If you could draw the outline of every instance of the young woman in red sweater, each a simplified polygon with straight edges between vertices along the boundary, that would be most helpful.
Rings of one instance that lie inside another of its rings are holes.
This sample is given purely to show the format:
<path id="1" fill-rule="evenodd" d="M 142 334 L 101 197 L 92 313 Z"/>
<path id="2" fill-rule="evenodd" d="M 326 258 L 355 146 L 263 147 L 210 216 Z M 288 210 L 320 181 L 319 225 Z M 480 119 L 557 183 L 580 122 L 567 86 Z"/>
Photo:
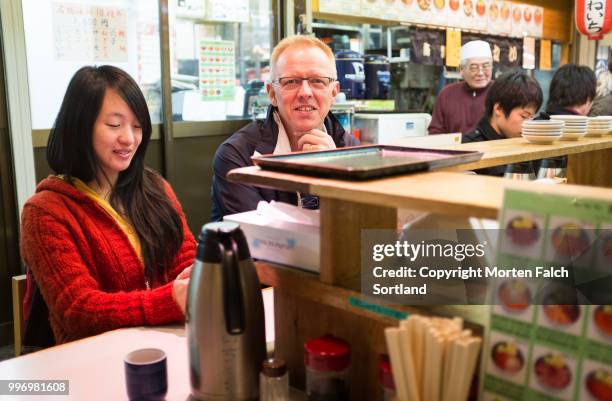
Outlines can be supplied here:
<path id="1" fill-rule="evenodd" d="M 195 256 L 195 241 L 188 227 L 180 205 L 169 184 L 160 175 L 144 166 L 144 157 L 151 134 L 151 122 L 144 96 L 135 81 L 125 72 L 112 66 L 82 67 L 71 79 L 49 139 L 47 149 L 47 161 L 56 174 L 44 179 L 23 208 L 21 228 L 21 254 L 35 281 L 49 310 L 49 319 L 56 342 L 61 343 L 127 326 L 159 325 L 183 320 L 190 269 Z"/>

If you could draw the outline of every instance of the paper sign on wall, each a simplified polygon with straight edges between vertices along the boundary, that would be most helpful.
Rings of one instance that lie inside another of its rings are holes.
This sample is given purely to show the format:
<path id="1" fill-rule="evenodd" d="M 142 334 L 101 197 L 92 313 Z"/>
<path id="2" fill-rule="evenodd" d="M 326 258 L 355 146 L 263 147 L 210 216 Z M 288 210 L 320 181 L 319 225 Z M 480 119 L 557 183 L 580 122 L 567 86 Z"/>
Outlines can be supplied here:
<path id="1" fill-rule="evenodd" d="M 535 69 L 535 38 L 531 37 L 524 37 L 523 42 L 523 69 Z"/>
<path id="2" fill-rule="evenodd" d="M 202 101 L 214 101 L 233 100 L 235 92 L 235 43 L 232 41 L 224 41 L 200 40 L 199 63 L 199 87 Z"/>
<path id="3" fill-rule="evenodd" d="M 126 62 L 128 58 L 128 53 L 126 33 L 127 29 L 127 9 L 104 7 L 65 3 L 53 3 L 53 22 L 55 53 L 56 59 L 68 61 L 79 60 L 113 62 Z"/>
<path id="4" fill-rule="evenodd" d="M 540 43 L 540 67 L 539 65 L 540 70 L 552 70 L 551 54 L 552 56 L 551 49 L 551 40 L 541 40 Z"/>
<path id="5" fill-rule="evenodd" d="M 450 28 L 446 29 L 446 66 L 451 67 L 455 67 L 459 66 L 460 62 L 461 36 L 461 31 Z"/>
<path id="6" fill-rule="evenodd" d="M 249 22 L 249 0 L 234 0 L 230 2 L 223 0 L 207 0 L 206 13 L 206 19 L 213 21 L 236 22 Z"/>

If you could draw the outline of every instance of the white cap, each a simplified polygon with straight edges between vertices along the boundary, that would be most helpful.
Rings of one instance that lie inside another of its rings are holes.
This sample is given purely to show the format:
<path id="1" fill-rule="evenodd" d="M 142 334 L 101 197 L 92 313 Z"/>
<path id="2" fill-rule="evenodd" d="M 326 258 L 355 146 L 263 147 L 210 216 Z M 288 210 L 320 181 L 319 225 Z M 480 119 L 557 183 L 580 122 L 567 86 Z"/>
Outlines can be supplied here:
<path id="1" fill-rule="evenodd" d="M 461 47 L 460 58 L 462 63 L 469 59 L 474 58 L 492 58 L 492 54 L 490 46 L 487 42 L 480 40 L 475 40 L 466 43 Z"/>

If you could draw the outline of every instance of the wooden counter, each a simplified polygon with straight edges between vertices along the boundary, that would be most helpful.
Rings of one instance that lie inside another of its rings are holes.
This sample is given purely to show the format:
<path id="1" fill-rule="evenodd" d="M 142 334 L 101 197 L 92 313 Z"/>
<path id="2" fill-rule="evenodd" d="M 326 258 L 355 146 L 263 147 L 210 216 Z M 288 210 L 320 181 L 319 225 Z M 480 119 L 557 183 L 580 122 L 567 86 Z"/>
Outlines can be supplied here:
<path id="1" fill-rule="evenodd" d="M 583 176 L 574 175 L 575 182 L 594 180 L 599 185 L 612 187 L 612 135 L 602 138 L 585 138 L 576 142 L 558 142 L 552 145 L 528 145 L 522 138 L 471 144 L 456 145 L 456 149 L 473 149 L 485 152 L 481 161 L 450 168 L 446 171 L 430 172 L 357 182 L 327 179 L 261 170 L 257 167 L 249 167 L 232 170 L 227 177 L 232 181 L 289 191 L 296 191 L 320 196 L 320 250 L 321 256 L 319 276 L 287 271 L 272 265 L 258 263 L 258 271 L 262 282 L 275 286 L 276 334 L 276 345 L 279 356 L 286 359 L 293 375 L 292 384 L 303 387 L 303 340 L 309 337 L 332 333 L 349 339 L 352 347 L 359 350 L 353 363 L 359 365 L 350 372 L 351 400 L 374 400 L 379 398 L 379 388 L 376 377 L 377 355 L 385 350 L 384 327 L 394 323 L 395 319 L 365 311 L 347 304 L 347 298 L 359 299 L 359 292 L 355 290 L 355 277 L 359 275 L 361 264 L 361 229 L 396 229 L 398 208 L 418 209 L 448 216 L 472 216 L 496 219 L 503 202 L 504 190 L 509 187 L 540 192 L 544 191 L 579 197 L 612 199 L 612 189 L 571 185 L 546 185 L 533 182 L 519 182 L 493 177 L 466 174 L 459 171 L 555 156 L 570 155 L 568 170 L 574 169 Z M 475 306 L 468 314 L 483 316 L 483 307 Z M 594 162 L 597 168 L 587 167 Z"/>

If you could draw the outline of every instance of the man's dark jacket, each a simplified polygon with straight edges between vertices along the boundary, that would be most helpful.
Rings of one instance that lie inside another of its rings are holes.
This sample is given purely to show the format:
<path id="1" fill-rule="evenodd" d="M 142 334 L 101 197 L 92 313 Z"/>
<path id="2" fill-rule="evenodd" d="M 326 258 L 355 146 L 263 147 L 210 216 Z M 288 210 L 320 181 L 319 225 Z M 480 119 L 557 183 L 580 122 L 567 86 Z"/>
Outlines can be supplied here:
<path id="1" fill-rule="evenodd" d="M 227 173 L 232 169 L 254 165 L 250 159 L 256 150 L 261 155 L 273 153 L 276 146 L 278 135 L 278 126 L 274 119 L 273 112 L 277 109 L 270 106 L 265 120 L 253 121 L 235 133 L 229 138 L 217 149 L 213 163 L 212 198 L 213 203 L 211 221 L 220 221 L 226 215 L 248 211 L 256 209 L 258 201 L 276 201 L 297 204 L 297 196 L 295 192 L 287 192 L 231 182 L 226 178 Z M 342 126 L 330 112 L 325 118 L 324 123 L 328 133 L 332 138 L 337 147 L 351 146 L 358 145 L 358 140 L 344 130 Z"/>

